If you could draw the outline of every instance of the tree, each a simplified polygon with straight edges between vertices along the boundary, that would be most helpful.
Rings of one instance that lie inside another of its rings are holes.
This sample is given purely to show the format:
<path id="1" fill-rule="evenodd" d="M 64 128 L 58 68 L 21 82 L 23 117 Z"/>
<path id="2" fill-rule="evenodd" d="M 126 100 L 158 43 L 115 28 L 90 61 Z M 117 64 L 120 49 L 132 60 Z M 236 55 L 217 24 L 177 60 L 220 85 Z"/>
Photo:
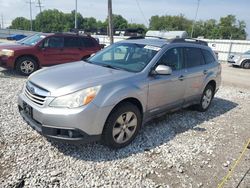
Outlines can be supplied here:
<path id="1" fill-rule="evenodd" d="M 219 27 L 219 34 L 222 39 L 246 39 L 246 30 L 245 32 L 246 25 L 244 21 L 238 21 L 234 15 L 228 15 L 228 16 L 220 18 Z"/>
<path id="2" fill-rule="evenodd" d="M 180 14 L 182 15 L 172 16 L 167 15 L 165 16 L 152 16 L 150 20 L 149 28 L 153 30 L 180 30 L 191 31 L 192 21 L 189 20 L 184 17 L 184 15 Z"/>
<path id="3" fill-rule="evenodd" d="M 35 25 L 36 26 L 35 29 L 36 31 L 51 32 L 57 32 L 68 31 L 69 29 L 69 22 L 67 22 L 67 15 L 66 15 L 62 12 L 55 9 L 53 10 L 46 10 L 36 16 Z"/>
<path id="4" fill-rule="evenodd" d="M 126 29 L 128 25 L 128 24 L 127 20 L 120 15 L 116 15 L 114 14 L 112 15 L 113 23 L 113 28 L 116 29 Z M 108 18 L 107 18 L 104 23 L 103 25 L 107 28 L 108 24 Z"/>
<path id="5" fill-rule="evenodd" d="M 27 19 L 23 17 L 18 17 L 16 18 L 15 18 L 12 22 L 10 27 L 8 28 L 13 29 L 28 30 L 30 30 L 30 20 Z"/>

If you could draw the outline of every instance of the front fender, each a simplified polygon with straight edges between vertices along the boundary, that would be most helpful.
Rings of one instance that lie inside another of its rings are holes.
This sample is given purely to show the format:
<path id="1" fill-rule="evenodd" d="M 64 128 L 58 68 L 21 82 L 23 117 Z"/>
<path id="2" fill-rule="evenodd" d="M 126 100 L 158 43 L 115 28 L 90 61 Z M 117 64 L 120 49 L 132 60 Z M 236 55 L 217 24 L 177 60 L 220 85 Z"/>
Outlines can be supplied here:
<path id="1" fill-rule="evenodd" d="M 106 87 L 101 89 L 101 91 L 98 95 L 97 99 L 95 99 L 95 104 L 100 107 L 113 106 L 113 107 L 123 100 L 129 98 L 134 98 L 140 101 L 141 104 L 143 109 L 143 111 L 144 113 L 146 109 L 147 99 L 147 93 L 148 88 L 147 84 L 146 84 L 139 86 L 135 84 L 117 84 L 117 86 L 115 87 L 106 86 Z"/>

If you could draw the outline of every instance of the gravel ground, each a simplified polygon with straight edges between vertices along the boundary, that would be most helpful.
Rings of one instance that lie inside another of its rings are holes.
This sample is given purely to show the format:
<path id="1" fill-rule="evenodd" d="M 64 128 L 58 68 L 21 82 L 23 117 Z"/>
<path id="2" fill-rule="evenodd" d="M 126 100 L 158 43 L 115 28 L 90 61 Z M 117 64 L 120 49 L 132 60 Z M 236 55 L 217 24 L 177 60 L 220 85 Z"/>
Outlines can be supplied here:
<path id="1" fill-rule="evenodd" d="M 185 109 L 159 118 L 146 124 L 134 142 L 128 147 L 115 151 L 96 143 L 77 146 L 57 143 L 46 139 L 38 134 L 25 123 L 20 116 L 17 109 L 17 95 L 27 78 L 17 76 L 11 72 L 0 69 L 0 177 L 0 187 L 112 187 L 216 187 L 239 156 L 243 146 L 250 137 L 250 88 L 237 88 L 224 85 L 216 95 L 211 107 L 205 114 Z M 241 162 L 225 186 L 230 187 L 250 187 L 250 150 L 247 150 Z"/>

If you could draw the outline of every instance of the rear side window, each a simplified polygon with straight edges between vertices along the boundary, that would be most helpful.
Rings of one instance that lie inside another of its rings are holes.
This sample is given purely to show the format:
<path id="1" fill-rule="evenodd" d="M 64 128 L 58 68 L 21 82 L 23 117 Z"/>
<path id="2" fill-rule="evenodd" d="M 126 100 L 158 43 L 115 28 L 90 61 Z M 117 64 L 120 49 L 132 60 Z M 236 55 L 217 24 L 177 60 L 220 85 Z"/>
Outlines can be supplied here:
<path id="1" fill-rule="evenodd" d="M 80 47 L 80 43 L 77 37 L 65 37 L 64 40 L 64 46 L 67 48 L 73 48 Z"/>
<path id="2" fill-rule="evenodd" d="M 190 47 L 186 47 L 185 49 L 184 47 L 186 58 L 186 63 L 188 68 L 196 67 L 202 65 L 206 64 L 205 63 L 201 50 L 202 49 Z"/>
<path id="3" fill-rule="evenodd" d="M 92 39 L 90 38 L 86 38 L 82 37 L 81 39 L 81 43 L 83 44 L 80 44 L 84 47 L 88 48 L 95 47 L 96 46 L 96 42 Z"/>
<path id="4" fill-rule="evenodd" d="M 206 64 L 214 63 L 216 61 L 214 57 L 211 53 L 210 51 L 202 49 L 202 50 Z"/>
<path id="5" fill-rule="evenodd" d="M 158 63 L 158 65 L 164 65 L 168 66 L 172 68 L 172 70 L 179 70 L 183 68 L 183 53 L 182 48 L 174 48 L 167 50 L 163 56 L 161 58 Z"/>

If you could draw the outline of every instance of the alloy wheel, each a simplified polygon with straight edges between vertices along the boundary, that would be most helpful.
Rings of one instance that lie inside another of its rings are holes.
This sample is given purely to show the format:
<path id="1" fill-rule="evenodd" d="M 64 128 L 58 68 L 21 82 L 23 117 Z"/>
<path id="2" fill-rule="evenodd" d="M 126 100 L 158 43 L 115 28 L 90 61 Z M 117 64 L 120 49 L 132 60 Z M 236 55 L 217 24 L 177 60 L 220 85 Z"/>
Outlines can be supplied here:
<path id="1" fill-rule="evenodd" d="M 28 60 L 26 60 L 22 62 L 20 66 L 20 69 L 23 73 L 28 74 L 32 73 L 34 71 L 35 67 L 34 63 Z"/>
<path id="2" fill-rule="evenodd" d="M 116 121 L 113 127 L 113 131 L 112 132 L 113 138 L 116 143 L 121 144 L 127 142 L 134 134 L 138 125 L 138 120 L 135 114 L 136 113 L 130 112 L 126 112 L 122 114 L 121 114 Z"/>
<path id="3" fill-rule="evenodd" d="M 210 105 L 213 95 L 212 97 L 213 93 L 212 91 L 209 87 L 205 92 L 202 99 L 202 105 L 203 109 L 209 108 L 207 107 Z"/>

